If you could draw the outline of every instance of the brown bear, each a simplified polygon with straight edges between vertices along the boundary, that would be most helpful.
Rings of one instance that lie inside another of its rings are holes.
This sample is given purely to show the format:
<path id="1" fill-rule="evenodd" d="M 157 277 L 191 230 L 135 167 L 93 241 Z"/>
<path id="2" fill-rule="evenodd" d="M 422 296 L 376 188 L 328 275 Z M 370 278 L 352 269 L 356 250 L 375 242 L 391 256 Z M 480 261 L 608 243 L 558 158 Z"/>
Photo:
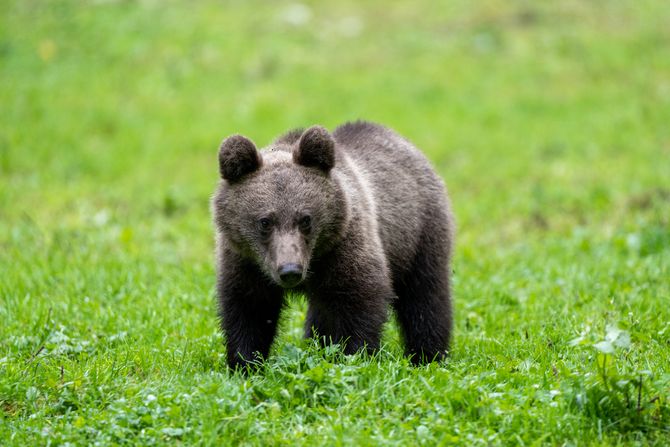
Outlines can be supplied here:
<path id="1" fill-rule="evenodd" d="M 379 347 L 383 324 L 387 321 L 389 306 L 395 310 L 408 355 L 415 364 L 441 358 L 447 353 L 452 332 L 452 307 L 450 295 L 450 260 L 453 238 L 452 214 L 443 182 L 417 148 L 388 128 L 368 122 L 355 122 L 341 125 L 332 134 L 320 126 L 291 131 L 260 152 L 249 139 L 236 134 L 224 140 L 219 151 L 220 183 L 211 203 L 217 239 L 217 288 L 222 328 L 226 338 L 228 364 L 233 368 L 267 358 L 288 288 L 305 294 L 308 301 L 305 337 L 316 336 L 321 342 L 341 343 L 346 354 L 363 349 L 372 351 Z"/>

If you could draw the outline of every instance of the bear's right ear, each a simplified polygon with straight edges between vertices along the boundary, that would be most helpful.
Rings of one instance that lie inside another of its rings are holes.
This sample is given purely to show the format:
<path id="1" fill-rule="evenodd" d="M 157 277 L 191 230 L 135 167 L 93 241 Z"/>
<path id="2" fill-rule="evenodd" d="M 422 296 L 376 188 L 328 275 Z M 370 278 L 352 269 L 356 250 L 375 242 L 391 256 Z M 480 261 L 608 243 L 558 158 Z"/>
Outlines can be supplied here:
<path id="1" fill-rule="evenodd" d="M 232 183 L 238 180 L 244 176 L 253 172 L 261 166 L 262 160 L 253 142 L 246 138 L 240 135 L 234 135 L 225 139 L 222 143 L 219 150 L 219 168 L 221 177 L 226 180 Z"/>
<path id="2" fill-rule="evenodd" d="M 335 163 L 335 141 L 329 132 L 324 128 L 320 126 L 313 126 L 305 131 L 299 139 L 298 146 L 293 153 L 293 160 L 298 164 L 309 167 L 316 167 L 327 173 L 332 169 Z"/>

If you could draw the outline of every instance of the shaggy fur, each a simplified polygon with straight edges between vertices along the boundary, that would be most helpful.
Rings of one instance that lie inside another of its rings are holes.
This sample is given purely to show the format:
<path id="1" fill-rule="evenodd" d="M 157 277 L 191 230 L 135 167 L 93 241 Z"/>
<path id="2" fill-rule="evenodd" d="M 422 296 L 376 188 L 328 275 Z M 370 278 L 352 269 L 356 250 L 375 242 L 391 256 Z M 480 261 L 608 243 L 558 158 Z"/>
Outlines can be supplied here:
<path id="1" fill-rule="evenodd" d="M 444 186 L 423 155 L 410 143 L 387 128 L 366 121 L 343 124 L 331 134 L 322 127 L 291 131 L 259 153 L 247 138 L 233 136 L 223 141 L 219 155 L 221 178 L 212 206 L 217 235 L 217 286 L 223 330 L 226 336 L 228 363 L 233 367 L 267 357 L 275 334 L 287 286 L 306 293 L 309 304 L 305 328 L 306 337 L 317 336 L 321 341 L 343 343 L 346 353 L 379 348 L 382 325 L 387 321 L 389 306 L 395 310 L 400 324 L 407 353 L 417 363 L 443 358 L 449 348 L 452 326 L 449 268 L 453 235 L 452 217 Z"/>

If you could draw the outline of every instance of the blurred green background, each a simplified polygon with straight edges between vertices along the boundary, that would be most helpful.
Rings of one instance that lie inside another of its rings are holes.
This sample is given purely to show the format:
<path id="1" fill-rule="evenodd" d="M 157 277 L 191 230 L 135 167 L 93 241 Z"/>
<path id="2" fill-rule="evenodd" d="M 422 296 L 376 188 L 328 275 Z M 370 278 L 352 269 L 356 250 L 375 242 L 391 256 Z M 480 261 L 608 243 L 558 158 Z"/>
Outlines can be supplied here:
<path id="1" fill-rule="evenodd" d="M 256 432 L 259 444 L 280 441 L 338 443 L 450 442 L 485 443 L 660 443 L 668 430 L 670 221 L 670 2 L 654 1 L 315 2 L 209 1 L 0 1 L 0 395 L 1 435 L 10 444 L 41 442 L 141 442 L 244 440 Z M 216 155 L 219 142 L 232 132 L 246 135 L 262 146 L 287 129 L 320 123 L 330 128 L 359 118 L 380 122 L 399 131 L 425 152 L 448 185 L 459 226 L 455 261 L 456 343 L 449 364 L 413 370 L 402 358 L 395 326 L 388 328 L 388 353 L 377 360 L 354 358 L 341 367 L 305 347 L 299 335 L 304 306 L 299 300 L 292 306 L 267 376 L 246 379 L 228 374 L 222 361 L 213 294 L 213 237 L 208 200 L 218 180 Z M 632 344 L 609 354 L 592 349 L 613 324 L 632 336 Z M 306 372 L 318 367 L 330 381 L 326 391 Z M 630 406 L 642 370 L 644 402 Z M 395 388 L 387 381 L 406 377 L 414 385 Z M 611 362 L 610 376 L 598 374 L 604 358 Z M 147 396 L 176 411 L 161 413 Z M 233 396 L 239 401 L 228 407 L 217 400 Z M 178 397 L 184 394 L 205 396 L 187 403 Z M 310 401 L 321 389 L 330 400 Z M 629 382 L 621 392 L 609 380 Z M 330 410 L 344 415 L 334 424 Z M 373 394 L 389 392 L 388 402 Z M 375 406 L 383 415 L 366 412 Z"/>

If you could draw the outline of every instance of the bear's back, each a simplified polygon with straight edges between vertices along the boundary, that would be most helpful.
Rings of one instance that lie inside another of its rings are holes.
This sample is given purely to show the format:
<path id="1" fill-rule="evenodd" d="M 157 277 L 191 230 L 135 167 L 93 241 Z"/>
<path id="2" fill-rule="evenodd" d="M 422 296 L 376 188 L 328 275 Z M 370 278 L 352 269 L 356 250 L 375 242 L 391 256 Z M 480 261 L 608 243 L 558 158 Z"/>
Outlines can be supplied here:
<path id="1" fill-rule="evenodd" d="M 385 251 L 394 273 L 399 274 L 407 265 L 407 260 L 413 258 L 422 233 L 432 224 L 438 223 L 440 227 L 446 228 L 445 216 L 449 216 L 448 206 L 442 181 L 436 174 L 423 154 L 408 141 L 390 129 L 380 125 L 363 121 L 343 124 L 332 133 L 335 141 L 365 178 L 373 191 L 379 231 Z"/>

